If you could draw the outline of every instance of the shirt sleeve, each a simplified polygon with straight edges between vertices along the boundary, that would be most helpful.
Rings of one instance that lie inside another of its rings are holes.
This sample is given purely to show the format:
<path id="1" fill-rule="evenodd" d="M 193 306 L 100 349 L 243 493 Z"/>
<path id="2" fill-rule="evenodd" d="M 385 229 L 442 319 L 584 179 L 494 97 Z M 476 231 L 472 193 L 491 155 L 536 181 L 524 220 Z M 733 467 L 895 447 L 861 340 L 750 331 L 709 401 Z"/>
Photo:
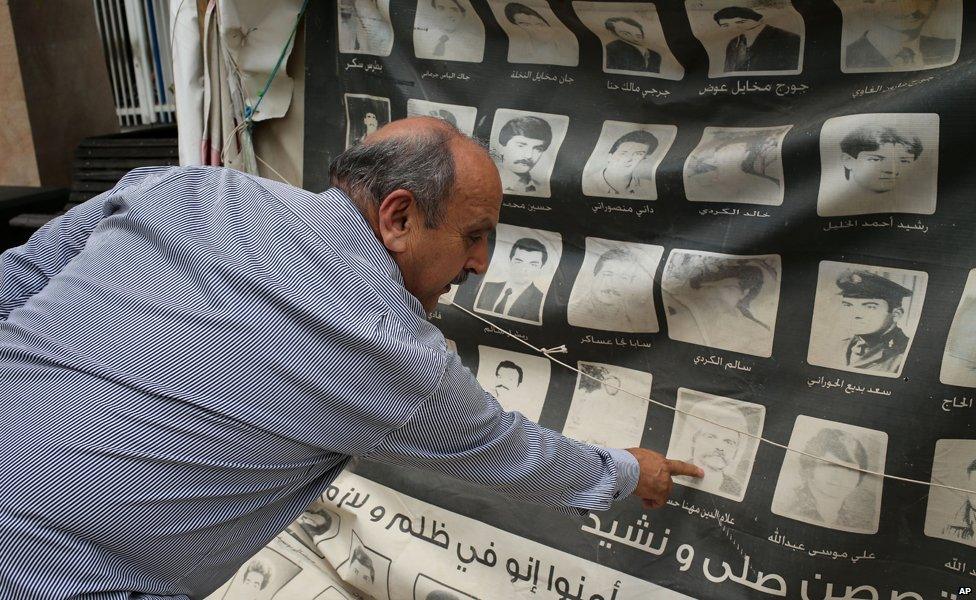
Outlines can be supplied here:
<path id="1" fill-rule="evenodd" d="M 462 365 L 456 353 L 449 352 L 444 376 L 438 390 L 420 406 L 407 422 L 393 431 L 364 457 L 385 462 L 433 470 L 538 504 L 567 509 L 562 511 L 578 517 L 584 516 L 588 510 L 607 510 L 614 500 L 630 495 L 636 485 L 637 460 L 625 451 L 616 451 L 579 442 L 532 422 L 519 412 L 505 412 L 495 398 L 483 390 L 467 368 Z"/>
<path id="2" fill-rule="evenodd" d="M 10 249 L 0 254 L 0 320 L 5 320 L 13 310 L 21 306 L 31 297 L 43 289 L 51 279 L 82 251 L 90 235 L 102 220 L 120 208 L 122 196 L 136 186 L 141 187 L 157 178 L 150 176 L 160 172 L 170 171 L 171 167 L 137 169 L 130 172 L 112 189 L 86 201 L 47 223 L 32 235 L 24 245 Z"/>

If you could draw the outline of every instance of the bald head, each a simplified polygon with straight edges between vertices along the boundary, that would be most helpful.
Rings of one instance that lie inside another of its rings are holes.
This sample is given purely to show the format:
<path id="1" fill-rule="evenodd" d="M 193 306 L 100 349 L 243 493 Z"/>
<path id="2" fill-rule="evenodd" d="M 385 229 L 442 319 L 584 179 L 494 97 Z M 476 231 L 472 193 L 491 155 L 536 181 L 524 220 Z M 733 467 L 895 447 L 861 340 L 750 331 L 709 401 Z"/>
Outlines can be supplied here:
<path id="1" fill-rule="evenodd" d="M 330 166 L 330 182 L 353 198 L 368 217 L 384 198 L 398 188 L 411 192 L 423 213 L 426 227 L 438 227 L 447 204 L 454 196 L 466 196 L 470 190 L 485 194 L 493 194 L 493 184 L 497 184 L 498 197 L 501 189 L 496 168 L 484 147 L 462 133 L 451 124 L 433 117 L 419 116 L 390 122 L 335 158 Z"/>

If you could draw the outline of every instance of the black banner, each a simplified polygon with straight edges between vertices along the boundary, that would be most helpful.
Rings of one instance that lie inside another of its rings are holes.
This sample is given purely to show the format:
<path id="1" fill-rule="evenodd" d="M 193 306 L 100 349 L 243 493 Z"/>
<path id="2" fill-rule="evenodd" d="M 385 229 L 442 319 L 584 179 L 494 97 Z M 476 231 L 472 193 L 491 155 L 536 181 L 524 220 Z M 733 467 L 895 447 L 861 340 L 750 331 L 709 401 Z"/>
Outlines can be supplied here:
<path id="1" fill-rule="evenodd" d="M 642 446 L 703 465 L 705 480 L 679 482 L 667 507 L 648 513 L 632 498 L 584 524 L 444 478 L 364 463 L 358 473 L 411 496 L 654 583 L 700 598 L 950 598 L 976 585 L 976 494 L 872 476 L 869 471 L 969 490 L 976 489 L 976 250 L 974 240 L 976 175 L 968 157 L 976 132 L 976 10 L 962 0 L 704 0 L 641 2 L 581 2 L 533 0 L 343 0 L 311 4 L 307 26 L 305 188 L 324 190 L 330 158 L 389 120 L 419 114 L 441 117 L 490 145 L 506 190 L 490 270 L 447 297 L 540 348 L 567 348 L 555 355 L 586 375 L 562 368 L 445 302 L 432 317 L 479 380 L 504 406 L 574 438 L 614 447 Z M 666 551 L 652 553 L 632 525 L 669 537 Z M 800 452 L 788 452 L 751 436 L 761 436 Z M 679 414 L 647 402 L 647 397 L 683 411 Z M 492 590 L 466 590 L 479 597 L 494 597 Z"/>

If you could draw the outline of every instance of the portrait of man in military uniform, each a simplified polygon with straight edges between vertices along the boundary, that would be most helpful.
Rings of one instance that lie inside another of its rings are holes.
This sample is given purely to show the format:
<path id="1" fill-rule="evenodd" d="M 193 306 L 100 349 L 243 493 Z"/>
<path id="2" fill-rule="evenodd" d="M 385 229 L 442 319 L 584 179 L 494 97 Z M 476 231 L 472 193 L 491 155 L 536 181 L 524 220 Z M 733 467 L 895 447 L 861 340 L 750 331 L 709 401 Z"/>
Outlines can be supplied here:
<path id="1" fill-rule="evenodd" d="M 841 275 L 837 280 L 837 285 L 840 290 L 840 302 L 843 314 L 848 318 L 851 334 L 845 353 L 845 364 L 857 368 L 882 370 L 893 373 L 899 370 L 908 347 L 909 340 L 897 323 L 904 313 L 902 302 L 905 297 L 911 296 L 912 292 L 903 286 L 869 271 L 852 271 Z"/>
<path id="2" fill-rule="evenodd" d="M 909 349 L 923 298 L 926 277 L 924 273 L 892 269 L 887 271 L 859 265 L 846 265 L 825 261 L 821 266 L 821 280 L 816 299 L 808 362 L 817 365 L 894 377 L 900 374 Z"/>

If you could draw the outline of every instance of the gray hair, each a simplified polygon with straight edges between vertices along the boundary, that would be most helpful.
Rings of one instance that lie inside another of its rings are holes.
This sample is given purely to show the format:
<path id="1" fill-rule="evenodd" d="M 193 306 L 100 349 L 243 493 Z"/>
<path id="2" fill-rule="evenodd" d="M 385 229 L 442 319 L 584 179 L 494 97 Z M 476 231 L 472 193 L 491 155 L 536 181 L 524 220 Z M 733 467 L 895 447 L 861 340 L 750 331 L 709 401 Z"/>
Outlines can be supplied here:
<path id="1" fill-rule="evenodd" d="M 455 163 L 449 144 L 456 137 L 467 137 L 448 123 L 442 122 L 443 126 L 426 128 L 404 135 L 391 136 L 379 141 L 355 145 L 338 155 L 329 165 L 330 183 L 348 193 L 364 211 L 371 205 L 378 208 L 383 199 L 398 188 L 411 191 L 423 215 L 426 228 L 437 228 L 440 224 L 448 198 L 454 188 L 456 176 Z"/>

